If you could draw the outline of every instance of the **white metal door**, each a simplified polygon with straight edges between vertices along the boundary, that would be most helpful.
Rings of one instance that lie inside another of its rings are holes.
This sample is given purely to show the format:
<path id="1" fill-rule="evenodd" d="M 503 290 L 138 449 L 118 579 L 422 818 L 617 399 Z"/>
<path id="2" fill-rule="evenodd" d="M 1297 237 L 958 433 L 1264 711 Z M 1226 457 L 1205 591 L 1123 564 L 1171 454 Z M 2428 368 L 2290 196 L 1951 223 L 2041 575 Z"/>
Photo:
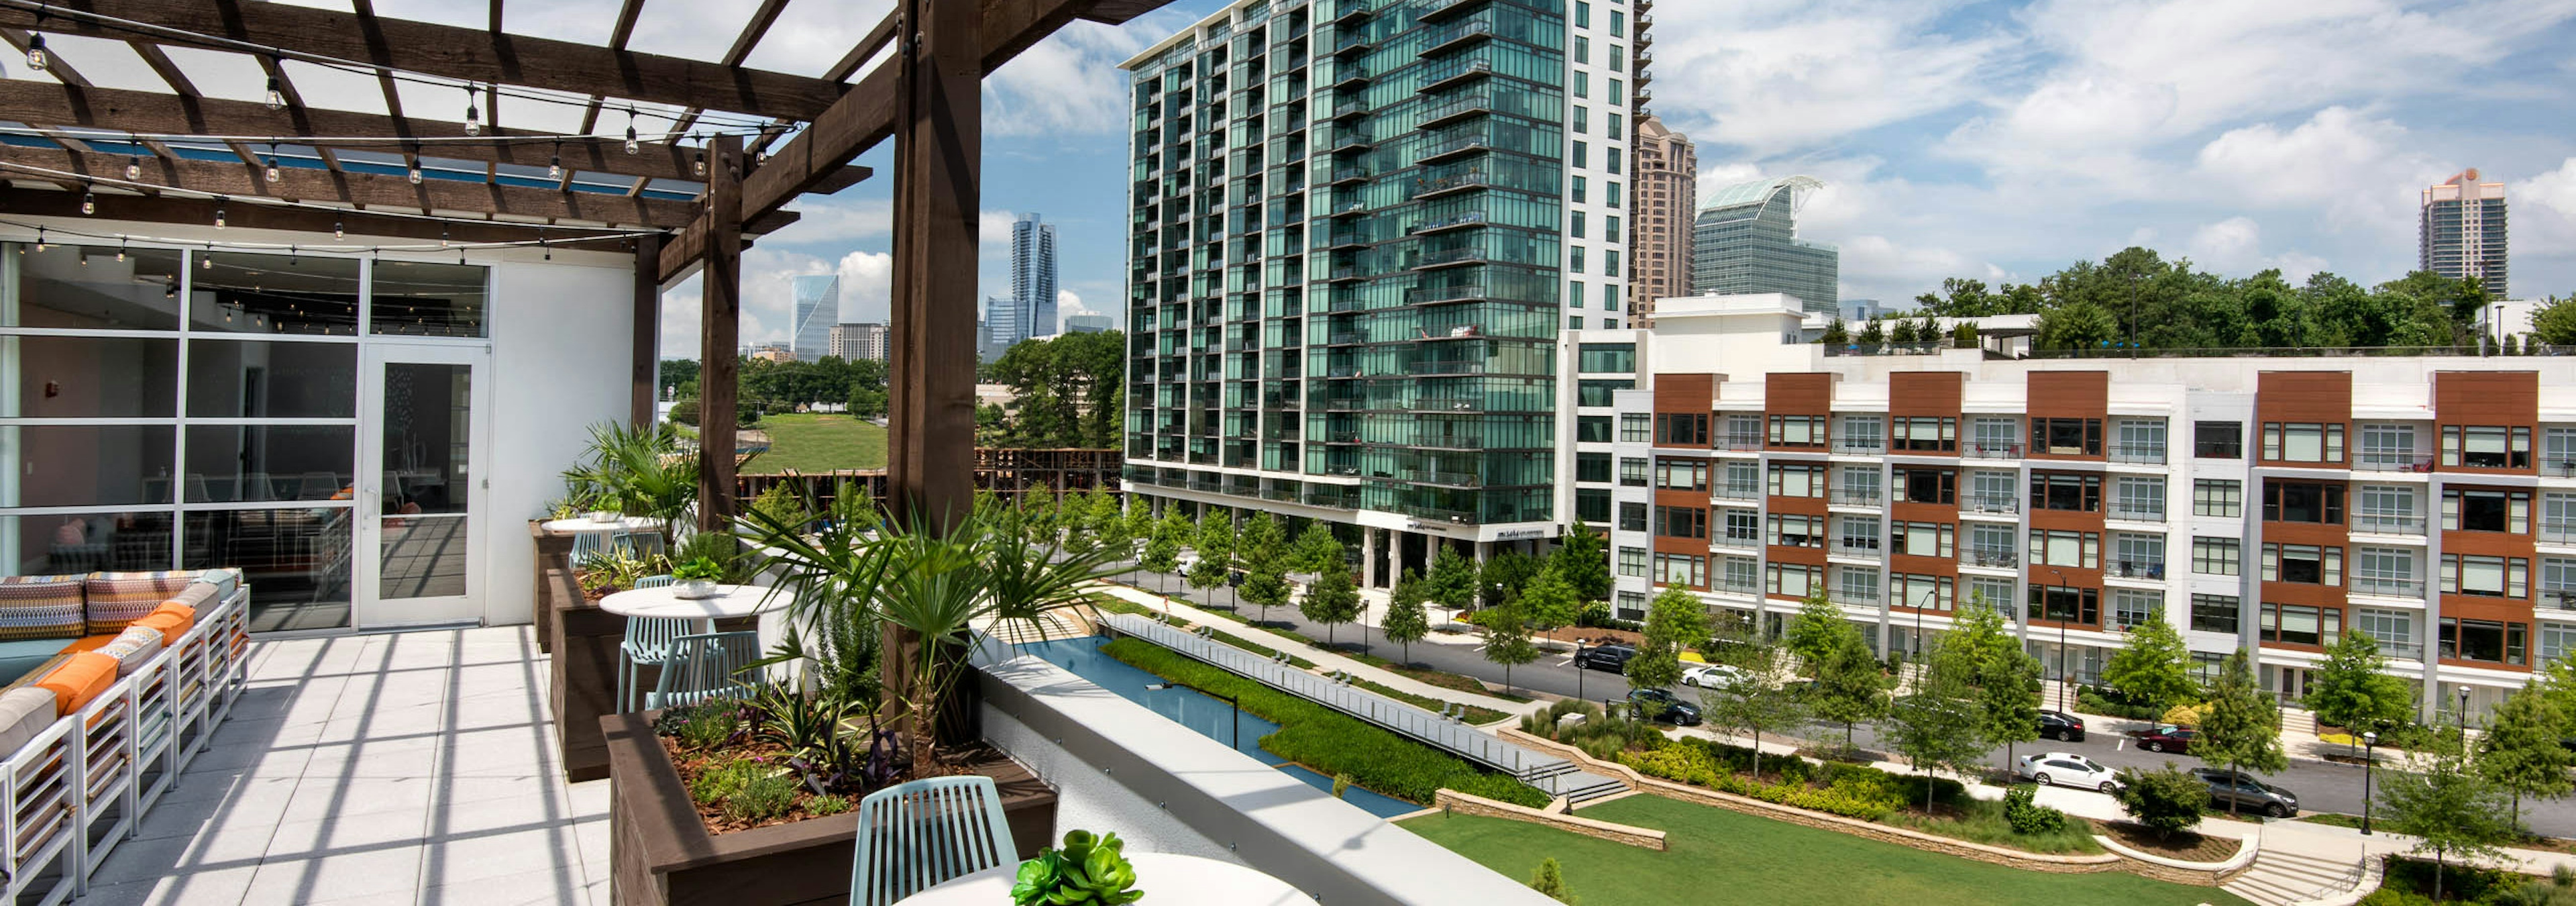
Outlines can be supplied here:
<path id="1" fill-rule="evenodd" d="M 484 475 L 489 444 L 485 345 L 367 344 L 361 365 L 361 400 L 367 411 L 361 421 L 355 625 L 362 628 L 480 621 L 488 505 Z"/>

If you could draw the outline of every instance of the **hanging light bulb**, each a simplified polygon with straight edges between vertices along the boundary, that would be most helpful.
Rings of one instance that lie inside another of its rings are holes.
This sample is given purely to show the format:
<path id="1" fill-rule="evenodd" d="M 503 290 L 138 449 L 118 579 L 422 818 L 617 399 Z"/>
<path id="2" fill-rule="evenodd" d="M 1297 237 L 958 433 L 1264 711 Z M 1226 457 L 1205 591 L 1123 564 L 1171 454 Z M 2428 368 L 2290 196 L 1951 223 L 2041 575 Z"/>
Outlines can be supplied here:
<path id="1" fill-rule="evenodd" d="M 281 176 L 280 169 L 278 163 L 276 147 L 275 143 L 271 143 L 268 156 L 266 157 L 263 175 L 265 182 L 272 184 L 279 183 Z"/>
<path id="2" fill-rule="evenodd" d="M 124 172 L 128 180 L 138 179 L 141 174 L 141 169 L 138 156 L 130 156 Z"/>
<path id="3" fill-rule="evenodd" d="M 26 62 L 30 69 L 41 71 L 46 70 L 50 63 L 50 56 L 46 49 L 44 37 L 40 34 L 30 33 L 26 57 Z"/>
<path id="4" fill-rule="evenodd" d="M 224 200 L 219 198 L 213 222 L 214 227 L 219 230 L 225 228 L 227 224 L 226 211 Z"/>
<path id="5" fill-rule="evenodd" d="M 278 76 L 272 74 L 267 79 L 265 102 L 266 108 L 272 111 L 281 110 L 286 104 L 286 99 L 283 93 L 281 81 Z"/>
<path id="6" fill-rule="evenodd" d="M 551 251 L 550 246 L 545 240 L 541 239 L 540 246 L 544 253 L 544 260 L 551 261 Z"/>
<path id="7" fill-rule="evenodd" d="M 466 136 L 478 136 L 481 131 L 481 123 L 473 86 L 469 84 L 465 87 L 465 91 L 468 96 L 468 105 L 466 110 L 463 130 Z"/>
<path id="8" fill-rule="evenodd" d="M 165 298 L 175 298 L 177 294 L 177 282 L 174 274 L 165 284 Z"/>
<path id="9" fill-rule="evenodd" d="M 125 240 L 120 240 L 120 246 L 116 256 L 116 260 L 121 263 L 125 261 L 127 256 L 127 248 Z"/>
<path id="10" fill-rule="evenodd" d="M 415 185 L 421 184 L 423 179 L 423 173 L 416 161 L 409 166 L 407 173 L 407 179 L 410 184 Z"/>
<path id="11" fill-rule="evenodd" d="M 559 180 L 564 176 L 559 151 L 550 158 L 550 164 L 548 172 L 548 179 Z"/>
<path id="12" fill-rule="evenodd" d="M 340 217 L 335 216 L 334 235 L 335 240 L 340 240 L 345 238 L 345 233 L 343 221 Z"/>
<path id="13" fill-rule="evenodd" d="M 442 227 L 441 240 L 442 247 L 450 246 L 449 235 L 449 228 L 443 225 Z"/>
<path id="14" fill-rule="evenodd" d="M 212 245 L 208 243 L 205 255 L 200 258 L 202 269 L 209 270 L 213 267 L 213 261 L 211 256 L 213 251 Z"/>
<path id="15" fill-rule="evenodd" d="M 704 151 L 701 149 L 695 153 L 693 161 L 693 172 L 695 176 L 703 178 L 707 173 L 707 166 Z"/>
<path id="16" fill-rule="evenodd" d="M 85 189 L 81 207 L 82 215 L 94 215 L 96 210 L 95 196 L 92 191 Z"/>
<path id="17" fill-rule="evenodd" d="M 39 226 L 38 231 L 36 249 L 39 253 L 46 252 L 49 248 L 49 244 L 46 240 L 46 228 Z"/>
<path id="18" fill-rule="evenodd" d="M 640 144 L 636 128 L 630 123 L 626 131 L 626 136 L 623 147 L 626 154 L 633 155 L 640 153 Z"/>

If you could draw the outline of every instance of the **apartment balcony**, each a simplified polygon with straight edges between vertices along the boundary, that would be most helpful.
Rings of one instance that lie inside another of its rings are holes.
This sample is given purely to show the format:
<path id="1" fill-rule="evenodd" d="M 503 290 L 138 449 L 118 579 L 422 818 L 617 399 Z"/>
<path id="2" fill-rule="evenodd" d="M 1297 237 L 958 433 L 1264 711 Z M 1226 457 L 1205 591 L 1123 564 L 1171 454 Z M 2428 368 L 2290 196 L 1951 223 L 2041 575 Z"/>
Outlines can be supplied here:
<path id="1" fill-rule="evenodd" d="M 1352 61 L 1341 61 L 1334 69 L 1333 80 L 1330 87 L 1337 89 L 1345 89 L 1368 85 L 1374 76 L 1369 67 Z"/>
<path id="2" fill-rule="evenodd" d="M 1329 252 L 1353 251 L 1363 249 L 1372 244 L 1371 238 L 1356 230 L 1339 230 L 1329 233 L 1323 247 Z"/>
<path id="3" fill-rule="evenodd" d="M 1727 435 L 1718 437 L 1714 444 L 1714 449 L 1733 452 L 1761 452 L 1766 446 L 1765 439 L 1761 435 Z"/>
<path id="4" fill-rule="evenodd" d="M 2576 611 L 2576 588 L 2549 588 L 2543 587 L 2536 599 L 2535 608 L 2543 610 L 2566 611 Z"/>
<path id="5" fill-rule="evenodd" d="M 1712 582 L 1712 589 L 1715 593 L 1746 596 L 1757 596 L 1764 594 L 1761 585 L 1755 582 L 1739 582 L 1719 580 Z"/>
<path id="6" fill-rule="evenodd" d="M 1961 453 L 1964 458 L 1985 459 L 2017 459 L 2023 456 L 2024 445 L 2019 443 L 1970 443 L 1962 445 Z"/>
<path id="7" fill-rule="evenodd" d="M 1881 590 L 1877 588 L 1859 588 L 1840 587 L 1829 590 L 1828 597 L 1836 603 L 1865 604 L 1873 604 L 1881 600 L 1882 596 Z"/>
<path id="8" fill-rule="evenodd" d="M 1327 119 L 1337 122 L 1364 116 L 1372 109 L 1365 100 L 1346 100 L 1335 105 Z"/>
<path id="9" fill-rule="evenodd" d="M 1474 8 L 1486 0 L 1420 0 L 1416 6 L 1416 16 L 1418 21 L 1429 23 L 1444 21 Z"/>
<path id="10" fill-rule="evenodd" d="M 2421 599 L 2425 597 L 2427 586 L 2425 580 L 2351 575 L 2347 574 L 2348 588 L 2350 593 L 2404 598 Z"/>
<path id="11" fill-rule="evenodd" d="M 1364 183 L 1375 175 L 1365 167 L 1355 166 L 1341 166 L 1333 169 L 1328 184 L 1336 187 L 1344 185 Z"/>
<path id="12" fill-rule="evenodd" d="M 1335 267 L 1328 271 L 1324 282 L 1331 283 L 1356 282 L 1364 279 L 1368 276 L 1367 272 L 1356 266 Z M 1341 302 L 1337 300 L 1334 304 L 1327 308 L 1331 311 L 1342 311 Z M 1359 300 L 1347 300 L 1351 307 L 1347 310 L 1358 310 Z"/>
<path id="13" fill-rule="evenodd" d="M 2576 544 L 2576 520 L 2552 519 L 2540 519 L 2537 529 L 2537 540 L 2543 543 L 2558 544 Z"/>
<path id="14" fill-rule="evenodd" d="M 2154 580 L 2163 580 L 2166 576 L 2166 563 L 2160 560 L 2120 560 L 2106 562 L 2104 566 L 2105 576 L 2127 579 Z"/>
<path id="15" fill-rule="evenodd" d="M 2165 521 L 2166 515 L 2164 508 L 2133 505 L 2112 501 L 2106 503 L 2104 508 L 2105 518 L 2116 520 L 2161 523 Z"/>
<path id="16" fill-rule="evenodd" d="M 1494 175 L 1482 172 L 1471 172 L 1426 180 L 1420 183 L 1414 193 L 1410 196 L 1412 200 L 1424 200 L 1491 187 L 1500 184 Z"/>
<path id="17" fill-rule="evenodd" d="M 1421 72 L 1422 85 L 1418 90 L 1422 93 L 1436 92 L 1467 81 L 1490 76 L 1494 70 L 1489 60 L 1476 59 L 1458 61 Z"/>
<path id="18" fill-rule="evenodd" d="M 1338 154 L 1364 152 L 1373 149 L 1376 145 L 1376 141 L 1371 133 L 1366 130 L 1352 129 L 1336 129 L 1327 141 L 1322 143 L 1325 151 L 1330 154 Z"/>
<path id="19" fill-rule="evenodd" d="M 2355 513 L 2350 516 L 2350 531 L 2356 534 L 2367 534 L 2417 536 L 2426 536 L 2428 526 L 2426 518 L 2407 515 L 2394 515 Z"/>
<path id="20" fill-rule="evenodd" d="M 1991 568 L 2014 568 L 2018 566 L 2019 560 L 2018 552 L 2010 549 L 1980 548 L 1971 547 L 1962 553 L 1959 561 L 1964 565 Z"/>
<path id="21" fill-rule="evenodd" d="M 1361 345 L 1367 342 L 1364 333 L 1359 331 L 1336 331 L 1328 334 L 1326 346 L 1346 346 Z"/>
<path id="22" fill-rule="evenodd" d="M 1406 301 L 1408 305 L 1425 305 L 1463 303 L 1482 301 L 1487 297 L 1487 289 L 1481 285 L 1465 285 L 1419 288 L 1406 291 Z"/>
<path id="23" fill-rule="evenodd" d="M 1852 539 L 1837 539 L 1828 549 L 1829 554 L 1839 556 L 1874 559 L 1879 558 L 1882 553 L 1882 544 L 1876 539 Z"/>
<path id="24" fill-rule="evenodd" d="M 1489 260 L 1490 252 L 1474 245 L 1456 248 L 1435 250 L 1423 253 L 1413 266 L 1411 270 L 1422 271 L 1482 264 Z"/>
<path id="25" fill-rule="evenodd" d="M 1722 533 L 1712 537 L 1711 542 L 1714 547 L 1738 549 L 1759 549 L 1763 543 L 1761 538 L 1757 535 L 1749 536 L 1733 536 Z"/>
<path id="26" fill-rule="evenodd" d="M 2352 467 L 2355 471 L 2428 473 L 2432 471 L 2434 460 L 2432 456 L 2407 453 L 2390 453 L 2363 451 L 2354 454 Z"/>
<path id="27" fill-rule="evenodd" d="M 2553 457 L 2545 457 L 2539 461 L 2538 471 L 2542 477 L 2563 478 L 2576 477 L 2576 459 Z"/>
<path id="28" fill-rule="evenodd" d="M 1418 223 L 1411 228 L 1410 233 L 1417 235 L 1431 235 L 1484 226 L 1487 222 L 1487 212 L 1480 210 L 1461 211 L 1446 218 Z"/>
<path id="29" fill-rule="evenodd" d="M 1462 23 L 1431 34 L 1427 40 L 1426 45 L 1417 55 L 1426 57 L 1447 52 L 1489 39 L 1494 35 L 1494 24 L 1488 21 L 1471 21 Z"/>
<path id="30" fill-rule="evenodd" d="M 1432 108 L 1424 113 L 1418 128 L 1431 129 L 1465 120 L 1472 117 L 1491 113 L 1495 104 L 1489 93 L 1479 92 L 1470 94 Z"/>
<path id="31" fill-rule="evenodd" d="M 1376 47 L 1376 42 L 1363 32 L 1344 34 L 1337 40 L 1331 54 L 1335 58 L 1345 58 L 1364 53 Z"/>
<path id="32" fill-rule="evenodd" d="M 1880 455 L 1886 452 L 1886 444 L 1884 439 L 1875 437 L 1864 438 L 1847 437 L 1835 439 L 1832 449 L 1836 455 Z"/>
<path id="33" fill-rule="evenodd" d="M 1485 486 L 1481 476 L 1473 473 L 1441 471 L 1416 472 L 1410 479 L 1419 484 L 1467 489 L 1480 488 Z"/>
<path id="34" fill-rule="evenodd" d="M 1762 488 L 1757 485 L 1734 485 L 1720 483 L 1713 486 L 1711 492 L 1713 500 L 1758 500 L 1762 495 Z"/>
<path id="35" fill-rule="evenodd" d="M 2164 464 L 2167 460 L 2167 446 L 2163 444 L 2113 444 L 2110 451 L 2109 460 L 2115 463 L 2142 464 Z"/>
<path id="36" fill-rule="evenodd" d="M 1834 488 L 1829 491 L 1829 506 L 1871 507 L 1880 506 L 1883 494 L 1876 488 Z"/>
<path id="37" fill-rule="evenodd" d="M 1408 366 L 1408 373 L 1414 375 L 1434 376 L 1439 375 L 1465 375 L 1482 374 L 1486 371 L 1487 363 L 1484 358 L 1473 359 L 1420 361 L 1412 363 Z"/>
<path id="38" fill-rule="evenodd" d="M 1491 138 L 1483 133 L 1455 137 L 1425 146 L 1416 159 L 1416 164 L 1429 165 L 1486 152 L 1491 149 Z"/>
<path id="39" fill-rule="evenodd" d="M 1344 25 L 1364 21 L 1374 14 L 1378 0 L 1341 0 L 1333 5 L 1331 14 L 1328 20 L 1339 25 Z"/>
<path id="40" fill-rule="evenodd" d="M 1964 512 L 1977 513 L 2014 514 L 2019 512 L 2019 498 L 2007 495 L 1968 495 L 1960 498 L 1960 507 Z"/>

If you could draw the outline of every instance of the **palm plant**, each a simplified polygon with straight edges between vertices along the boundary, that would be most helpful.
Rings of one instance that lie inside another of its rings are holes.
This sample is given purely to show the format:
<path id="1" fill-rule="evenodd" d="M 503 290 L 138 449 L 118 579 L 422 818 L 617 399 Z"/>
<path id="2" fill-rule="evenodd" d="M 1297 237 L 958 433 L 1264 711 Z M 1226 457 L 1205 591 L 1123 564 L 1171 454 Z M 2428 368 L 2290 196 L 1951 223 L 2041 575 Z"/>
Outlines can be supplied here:
<path id="1" fill-rule="evenodd" d="M 1092 602 L 1102 594 L 1094 586 L 1115 574 L 1114 564 L 1121 559 L 1121 552 L 1097 545 L 1059 547 L 1053 531 L 981 531 L 978 546 L 985 587 L 993 597 L 991 617 L 998 623 L 1018 621 L 1034 631 L 1040 630 L 1042 616 L 1048 611 Z"/>
<path id="2" fill-rule="evenodd" d="M 638 428 L 613 421 L 591 426 L 592 439 L 581 461 L 563 474 L 572 497 L 615 508 L 626 515 L 651 518 L 659 522 L 666 550 L 674 545 L 678 523 L 696 503 L 699 487 L 699 465 L 696 458 L 681 454 L 676 429 L 666 423 Z"/>

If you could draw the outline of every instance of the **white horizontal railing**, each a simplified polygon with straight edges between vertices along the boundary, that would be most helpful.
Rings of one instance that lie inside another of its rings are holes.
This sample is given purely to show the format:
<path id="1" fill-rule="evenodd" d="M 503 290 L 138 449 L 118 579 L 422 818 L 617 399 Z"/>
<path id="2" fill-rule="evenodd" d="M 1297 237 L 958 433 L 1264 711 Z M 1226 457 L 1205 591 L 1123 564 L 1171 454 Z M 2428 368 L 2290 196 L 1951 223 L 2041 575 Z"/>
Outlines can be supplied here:
<path id="1" fill-rule="evenodd" d="M 1561 772 L 1573 768 L 1567 760 L 1523 748 L 1434 712 L 1406 704 L 1133 614 L 1106 614 L 1105 621 L 1118 632 L 1144 639 L 1192 658 L 1310 700 L 1523 779 Z"/>

